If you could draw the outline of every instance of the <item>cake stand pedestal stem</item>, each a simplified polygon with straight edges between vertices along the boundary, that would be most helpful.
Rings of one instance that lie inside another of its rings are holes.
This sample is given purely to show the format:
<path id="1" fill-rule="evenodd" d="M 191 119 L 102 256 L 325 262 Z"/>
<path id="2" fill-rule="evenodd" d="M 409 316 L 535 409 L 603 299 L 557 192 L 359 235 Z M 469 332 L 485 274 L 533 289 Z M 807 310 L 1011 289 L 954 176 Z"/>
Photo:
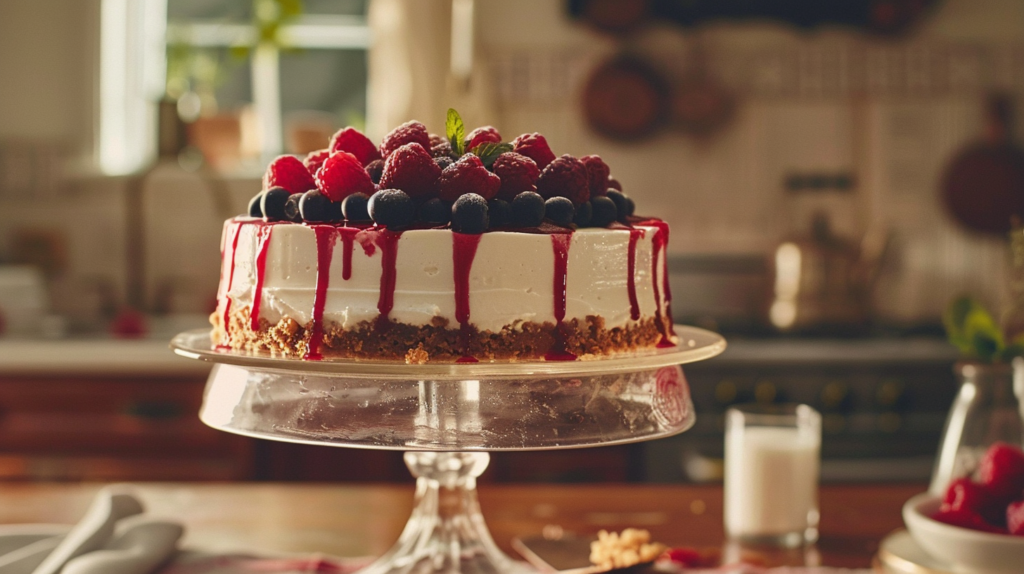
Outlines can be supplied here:
<path id="1" fill-rule="evenodd" d="M 440 573 L 490 574 L 507 573 L 528 574 L 536 572 L 525 563 L 512 560 L 495 545 L 482 516 L 476 494 L 476 479 L 485 469 L 489 461 L 489 455 L 485 453 L 451 452 L 417 452 L 405 452 L 405 462 L 417 480 L 415 504 L 412 514 L 397 542 L 389 551 L 358 574 L 417 574 Z"/>

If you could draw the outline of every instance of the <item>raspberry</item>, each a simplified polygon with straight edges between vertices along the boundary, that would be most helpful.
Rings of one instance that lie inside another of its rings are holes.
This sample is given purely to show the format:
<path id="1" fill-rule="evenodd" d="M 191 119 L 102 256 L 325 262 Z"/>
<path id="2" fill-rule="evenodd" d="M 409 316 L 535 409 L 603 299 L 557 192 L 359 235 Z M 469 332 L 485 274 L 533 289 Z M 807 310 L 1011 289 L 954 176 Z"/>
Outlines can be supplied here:
<path id="1" fill-rule="evenodd" d="M 439 197 L 443 200 L 453 202 L 465 194 L 470 193 L 478 194 L 485 200 L 490 200 L 496 196 L 501 184 L 500 178 L 486 169 L 478 156 L 471 154 L 467 154 L 454 163 L 443 170 L 438 181 Z"/>
<path id="2" fill-rule="evenodd" d="M 383 173 L 384 163 L 382 160 L 378 159 L 367 164 L 365 168 L 371 179 L 375 184 L 379 184 Z"/>
<path id="3" fill-rule="evenodd" d="M 263 179 L 263 189 L 268 190 L 274 187 L 282 187 L 290 193 L 301 193 L 316 188 L 316 184 L 312 176 L 300 160 L 293 156 L 283 155 L 273 160 L 268 166 Z"/>
<path id="4" fill-rule="evenodd" d="M 381 156 L 377 148 L 370 139 L 358 130 L 352 127 L 347 127 L 334 134 L 331 139 L 330 146 L 331 152 L 340 151 L 345 151 L 355 156 L 361 163 L 364 166 L 377 159 L 381 159 Z"/>
<path id="5" fill-rule="evenodd" d="M 380 152 L 384 159 L 387 159 L 394 151 L 403 146 L 410 143 L 418 143 L 426 150 L 431 148 L 430 137 L 423 123 L 415 121 L 410 121 L 397 127 L 385 136 L 380 145 Z"/>
<path id="6" fill-rule="evenodd" d="M 980 462 L 978 474 L 979 481 L 988 488 L 993 495 L 1006 501 L 1016 500 L 1020 498 L 1024 489 L 1024 452 L 1020 447 L 1001 442 L 996 442 L 990 446 Z"/>
<path id="7" fill-rule="evenodd" d="M 501 180 L 501 185 L 498 193 L 498 197 L 510 202 L 519 192 L 536 190 L 536 181 L 540 174 L 540 170 L 531 158 L 515 152 L 506 152 L 498 156 L 492 165 L 492 170 Z"/>
<path id="8" fill-rule="evenodd" d="M 1024 536 L 1024 501 L 1017 501 L 1009 505 L 1006 509 L 1006 520 L 1009 533 L 1015 535 Z"/>
<path id="9" fill-rule="evenodd" d="M 430 149 L 431 155 L 436 158 L 440 158 L 444 157 L 449 158 L 452 154 L 452 148 L 449 142 L 443 141 L 433 145 Z"/>
<path id="10" fill-rule="evenodd" d="M 355 193 L 363 193 L 369 195 L 374 192 L 374 185 L 370 176 L 363 167 L 359 159 L 353 154 L 343 151 L 337 151 L 332 153 L 315 176 L 318 189 L 333 202 L 338 202 Z"/>
<path id="11" fill-rule="evenodd" d="M 975 483 L 968 478 L 960 478 L 951 482 L 947 488 L 941 510 L 957 511 L 966 509 L 978 514 L 991 523 L 997 524 L 1002 522 L 1005 509 L 1005 505 L 991 495 L 985 486 Z"/>
<path id="12" fill-rule="evenodd" d="M 579 159 L 585 166 L 588 173 L 590 194 L 592 197 L 605 195 L 609 187 L 609 181 L 610 169 L 600 157 L 596 155 L 588 155 Z"/>
<path id="13" fill-rule="evenodd" d="M 610 189 L 614 189 L 620 192 L 624 191 L 623 190 L 621 183 L 616 179 L 609 176 L 607 187 Z"/>
<path id="14" fill-rule="evenodd" d="M 468 143 L 465 149 L 469 151 L 484 143 L 500 143 L 502 140 L 501 136 L 497 129 L 492 126 L 483 126 L 475 129 L 468 134 Z"/>
<path id="15" fill-rule="evenodd" d="M 434 162 L 443 170 L 454 163 L 455 160 L 448 156 L 442 156 L 440 157 L 434 157 Z"/>
<path id="16" fill-rule="evenodd" d="M 523 134 L 514 139 L 512 143 L 514 151 L 530 158 L 534 160 L 540 169 L 544 169 L 550 163 L 554 161 L 555 157 L 546 140 L 540 133 L 533 133 L 531 134 Z"/>
<path id="17" fill-rule="evenodd" d="M 310 174 L 315 176 L 317 171 L 331 153 L 331 149 L 324 149 L 311 152 L 306 156 L 303 162 Z"/>
<path id="18" fill-rule="evenodd" d="M 589 180 L 587 169 L 581 161 L 567 154 L 551 162 L 541 173 L 537 181 L 537 192 L 546 199 L 557 196 L 569 198 L 576 206 L 590 199 L 589 186 Z"/>
<path id="19" fill-rule="evenodd" d="M 930 518 L 937 521 L 954 526 L 993 533 L 1006 533 L 1006 530 L 1000 527 L 989 524 L 978 514 L 968 509 L 954 510 L 940 510 Z"/>
<path id="20" fill-rule="evenodd" d="M 400 189 L 414 199 L 428 197 L 435 194 L 438 179 L 441 174 L 441 169 L 422 145 L 418 143 L 408 143 L 397 148 L 385 160 L 384 169 L 380 184 L 380 189 Z"/>

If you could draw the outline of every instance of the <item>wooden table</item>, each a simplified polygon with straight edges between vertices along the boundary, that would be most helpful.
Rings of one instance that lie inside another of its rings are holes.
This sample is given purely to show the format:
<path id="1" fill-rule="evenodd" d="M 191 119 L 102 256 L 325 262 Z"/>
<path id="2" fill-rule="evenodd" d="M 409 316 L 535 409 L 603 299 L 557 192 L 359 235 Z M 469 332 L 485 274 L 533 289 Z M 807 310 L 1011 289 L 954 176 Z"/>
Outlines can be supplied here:
<path id="1" fill-rule="evenodd" d="M 413 488 L 404 486 L 243 483 L 206 484 L 148 483 L 137 487 L 150 513 L 183 521 L 187 528 L 185 546 L 220 551 L 254 550 L 260 552 L 320 552 L 340 556 L 379 555 L 395 541 L 409 514 L 413 497 Z M 598 529 L 619 530 L 630 526 L 650 529 L 654 538 L 668 544 L 700 547 L 719 546 L 723 544 L 722 491 L 720 486 L 658 485 L 559 485 L 513 486 L 484 485 L 480 492 L 481 506 L 496 542 L 508 552 L 512 536 L 538 534 L 545 525 L 557 525 L 576 533 L 595 533 Z M 902 525 L 900 506 L 911 496 L 926 489 L 920 484 L 889 485 L 825 486 L 820 490 L 821 538 L 816 548 L 809 551 L 779 552 L 766 555 L 772 564 L 820 563 L 831 566 L 868 567 L 880 539 Z M 0 523 L 74 523 L 82 516 L 99 485 L 35 484 L 0 485 Z M 727 546 L 726 554 L 736 550 Z"/>

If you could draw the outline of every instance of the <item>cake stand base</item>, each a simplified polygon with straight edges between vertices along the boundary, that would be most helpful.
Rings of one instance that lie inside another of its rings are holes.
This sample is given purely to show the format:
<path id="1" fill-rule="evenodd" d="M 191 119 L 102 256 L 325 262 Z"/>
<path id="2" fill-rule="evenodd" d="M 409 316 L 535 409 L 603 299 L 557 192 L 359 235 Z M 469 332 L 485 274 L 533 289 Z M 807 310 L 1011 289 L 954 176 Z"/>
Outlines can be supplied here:
<path id="1" fill-rule="evenodd" d="M 425 574 L 432 573 L 493 574 L 503 573 L 535 574 L 536 570 L 523 562 L 512 560 L 496 546 L 487 528 L 477 500 L 476 479 L 484 470 L 489 462 L 489 454 L 480 452 L 434 452 L 419 451 L 404 453 L 405 462 L 417 480 L 414 510 L 401 535 L 393 547 L 376 561 L 364 569 L 358 574 Z"/>

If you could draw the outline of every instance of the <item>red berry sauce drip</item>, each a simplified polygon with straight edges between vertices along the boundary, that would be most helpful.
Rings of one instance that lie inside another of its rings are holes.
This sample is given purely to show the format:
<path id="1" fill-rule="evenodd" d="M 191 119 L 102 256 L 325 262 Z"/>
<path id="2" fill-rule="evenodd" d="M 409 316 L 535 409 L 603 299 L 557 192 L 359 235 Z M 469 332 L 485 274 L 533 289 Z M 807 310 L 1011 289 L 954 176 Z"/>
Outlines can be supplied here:
<path id="1" fill-rule="evenodd" d="M 312 322 L 312 327 L 305 360 L 322 360 L 322 355 L 318 352 L 323 338 L 323 315 L 330 278 L 330 267 L 332 262 L 334 246 L 337 241 L 338 228 L 328 225 L 311 226 L 315 234 L 317 250 L 317 270 Z"/>
<path id="2" fill-rule="evenodd" d="M 339 227 L 338 231 L 341 237 L 343 245 L 343 280 L 347 281 L 351 278 L 353 253 L 355 237 L 362 229 L 349 227 Z"/>
<path id="3" fill-rule="evenodd" d="M 470 354 L 470 322 L 469 277 L 473 262 L 482 236 L 478 234 L 465 234 L 452 232 L 453 246 L 454 284 L 456 309 L 455 310 L 456 318 L 460 325 L 460 340 L 463 356 L 456 362 L 478 362 Z"/>
<path id="4" fill-rule="evenodd" d="M 578 358 L 566 350 L 566 345 L 563 321 L 566 313 L 567 297 L 567 275 L 568 253 L 572 237 L 572 232 L 564 233 L 555 233 L 551 234 L 552 245 L 554 254 L 553 310 L 557 324 L 554 332 L 555 342 L 551 350 L 543 357 L 549 361 L 571 361 Z"/>
<path id="5" fill-rule="evenodd" d="M 635 321 L 640 319 L 640 310 L 636 290 L 635 274 L 636 268 L 636 259 L 637 241 L 645 234 L 643 229 L 634 227 L 629 229 L 629 236 L 627 265 L 628 283 L 628 294 L 630 305 L 630 313 L 631 319 Z"/>
<path id="6" fill-rule="evenodd" d="M 229 229 L 229 234 L 228 242 L 231 246 L 231 254 L 227 269 L 228 274 L 226 280 L 222 277 L 221 284 L 224 288 L 222 295 L 224 300 L 223 323 L 225 334 L 225 342 L 217 345 L 218 349 L 226 350 L 232 348 L 226 343 L 230 341 L 229 323 L 231 306 L 231 300 L 229 294 L 232 287 L 235 268 L 235 262 L 237 249 L 242 223 L 235 221 Z"/>
<path id="7" fill-rule="evenodd" d="M 381 250 L 381 259 L 382 271 L 378 304 L 379 315 L 377 321 L 377 328 L 384 331 L 390 327 L 389 315 L 394 305 L 394 298 L 397 272 L 396 267 L 398 242 L 402 233 L 384 229 L 378 232 L 374 242 Z"/>
<path id="8" fill-rule="evenodd" d="M 666 251 L 669 235 L 669 228 L 666 222 L 656 219 L 649 219 L 639 222 L 643 225 L 648 225 L 658 228 L 658 233 L 653 237 L 652 273 L 654 292 L 657 305 L 656 317 L 658 325 L 662 332 L 662 337 L 657 346 L 662 348 L 675 346 L 671 339 L 671 295 L 667 265 L 667 255 L 659 273 L 659 260 Z M 662 299 L 657 279 L 660 274 L 661 278 L 662 288 L 664 294 L 664 311 L 662 307 Z"/>
<path id="9" fill-rule="evenodd" d="M 257 232 L 258 236 L 257 253 L 255 264 L 256 275 L 253 298 L 250 315 L 250 326 L 253 331 L 257 331 L 259 327 L 259 317 L 261 305 L 265 274 L 267 253 L 269 249 L 270 239 L 273 227 L 269 224 L 260 224 Z"/>

